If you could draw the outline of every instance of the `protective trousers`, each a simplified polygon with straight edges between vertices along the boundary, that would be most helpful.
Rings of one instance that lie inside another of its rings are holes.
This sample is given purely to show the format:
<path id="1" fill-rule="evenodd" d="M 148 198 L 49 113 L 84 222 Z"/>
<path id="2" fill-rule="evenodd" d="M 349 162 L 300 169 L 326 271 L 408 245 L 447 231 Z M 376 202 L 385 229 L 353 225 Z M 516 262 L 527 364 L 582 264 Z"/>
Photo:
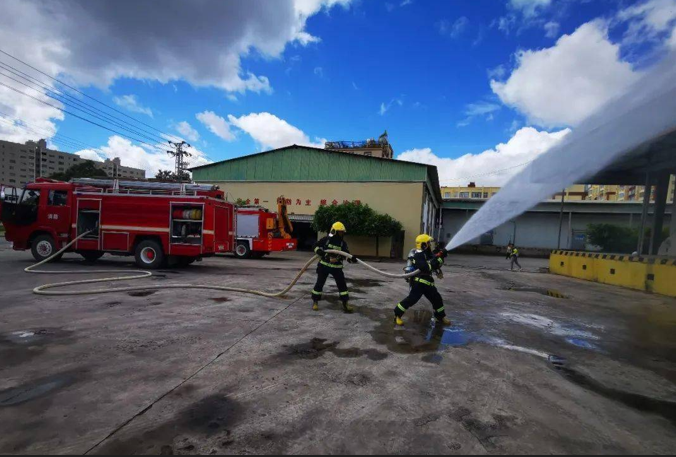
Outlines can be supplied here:
<path id="1" fill-rule="evenodd" d="M 349 294 L 344 273 L 342 268 L 330 267 L 320 263 L 317 268 L 317 281 L 311 293 L 312 301 L 317 302 L 322 299 L 322 291 L 328 276 L 333 276 L 339 291 L 340 299 L 346 304 L 349 300 Z"/>
<path id="2" fill-rule="evenodd" d="M 429 300 L 433 307 L 435 317 L 442 320 L 445 316 L 443 300 L 433 283 L 428 283 L 426 280 L 424 284 L 415 278 L 411 282 L 412 285 L 408 296 L 398 304 L 394 311 L 396 316 L 402 317 L 407 310 L 418 302 L 423 295 Z"/>

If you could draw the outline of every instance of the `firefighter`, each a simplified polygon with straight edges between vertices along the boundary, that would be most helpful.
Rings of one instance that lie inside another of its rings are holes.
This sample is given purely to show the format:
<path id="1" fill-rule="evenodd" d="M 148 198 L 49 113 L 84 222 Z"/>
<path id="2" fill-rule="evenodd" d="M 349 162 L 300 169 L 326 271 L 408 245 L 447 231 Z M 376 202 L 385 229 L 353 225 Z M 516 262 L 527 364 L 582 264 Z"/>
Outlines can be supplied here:
<path id="1" fill-rule="evenodd" d="M 317 268 L 317 281 L 311 293 L 314 311 L 318 311 L 324 285 L 328 276 L 333 276 L 339 291 L 339 295 L 342 302 L 343 309 L 345 313 L 351 313 L 355 310 L 349 304 L 349 294 L 343 269 L 343 263 L 344 257 L 337 255 L 324 252 L 330 250 L 337 250 L 349 253 L 348 245 L 344 240 L 346 229 L 343 223 L 339 222 L 335 222 L 332 226 L 329 235 L 319 240 L 314 246 L 314 251 L 320 258 Z M 353 263 L 357 263 L 357 259 L 354 255 L 348 262 Z"/>
<path id="2" fill-rule="evenodd" d="M 518 261 L 519 255 L 519 251 L 513 243 L 509 243 L 507 249 L 507 259 L 510 260 L 510 270 L 513 272 L 515 264 L 519 269 L 519 271 L 522 271 L 522 268 Z"/>
<path id="3" fill-rule="evenodd" d="M 437 322 L 445 326 L 451 325 L 451 321 L 447 319 L 445 314 L 443 300 L 435 286 L 434 279 L 432 275 L 435 270 L 439 270 L 443 264 L 448 252 L 443 248 L 433 252 L 432 247 L 433 238 L 426 234 L 422 234 L 416 237 L 416 248 L 411 259 L 413 267 L 422 272 L 411 278 L 410 282 L 411 286 L 409 295 L 396 306 L 394 310 L 394 319 L 395 325 L 400 326 L 404 325 L 402 318 L 404 314 L 407 310 L 418 302 L 423 295 L 429 300 L 433 307 L 434 311 L 434 316 Z"/>

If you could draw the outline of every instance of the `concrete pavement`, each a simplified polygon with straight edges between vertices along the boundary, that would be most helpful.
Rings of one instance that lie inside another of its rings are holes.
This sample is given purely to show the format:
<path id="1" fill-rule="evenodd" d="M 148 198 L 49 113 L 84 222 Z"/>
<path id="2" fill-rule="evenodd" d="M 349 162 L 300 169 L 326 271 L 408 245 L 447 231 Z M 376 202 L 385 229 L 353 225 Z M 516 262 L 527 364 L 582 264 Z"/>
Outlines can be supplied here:
<path id="1" fill-rule="evenodd" d="M 356 314 L 343 314 L 332 282 L 319 312 L 312 312 L 308 298 L 315 272 L 308 273 L 284 301 L 213 291 L 180 290 L 65 297 L 39 297 L 29 293 L 37 284 L 83 278 L 79 275 L 28 275 L 21 270 L 32 263 L 31 254 L 0 250 L 0 453 L 186 454 L 297 453 L 608 453 L 673 453 L 676 449 L 676 300 L 537 272 L 547 263 L 523 258 L 524 273 L 507 272 L 508 263 L 499 257 L 450 256 L 445 279 L 438 284 L 454 326 L 446 330 L 430 326 L 431 306 L 423 301 L 407 313 L 405 329 L 393 329 L 391 310 L 408 291 L 405 281 L 385 279 L 356 266 L 346 266 Z M 263 260 L 209 259 L 185 269 L 160 271 L 147 282 L 220 284 L 280 290 L 310 255 L 292 252 Z M 105 256 L 96 267 L 114 270 L 131 267 L 128 259 Z M 53 270 L 88 269 L 76 255 L 67 255 Z M 399 273 L 403 264 L 384 262 L 377 267 Z"/>

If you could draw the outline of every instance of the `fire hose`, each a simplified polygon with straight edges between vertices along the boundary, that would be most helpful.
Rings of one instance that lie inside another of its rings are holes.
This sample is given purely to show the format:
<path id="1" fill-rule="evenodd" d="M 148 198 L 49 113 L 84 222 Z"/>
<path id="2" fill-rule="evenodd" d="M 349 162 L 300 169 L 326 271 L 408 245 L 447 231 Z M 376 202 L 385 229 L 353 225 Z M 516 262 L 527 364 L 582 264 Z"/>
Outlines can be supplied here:
<path id="1" fill-rule="evenodd" d="M 58 296 L 102 294 L 106 293 L 170 289 L 194 289 L 215 290 L 257 295 L 270 298 L 277 298 L 282 297 L 293 288 L 300 278 L 314 262 L 320 257 L 316 255 L 309 259 L 299 271 L 289 285 L 279 292 L 274 293 L 250 289 L 234 287 L 203 284 L 177 284 L 147 285 L 141 286 L 60 291 L 48 290 L 78 285 L 125 281 L 147 278 L 153 275 L 152 271 L 136 270 L 90 270 L 86 271 L 76 270 L 38 270 L 34 269 L 51 261 L 63 253 L 81 238 L 95 230 L 93 230 L 81 234 L 63 247 L 58 252 L 39 262 L 24 269 L 26 273 L 43 274 L 99 274 L 115 272 L 126 273 L 128 275 L 102 278 L 52 283 L 42 285 L 34 288 L 33 293 L 40 295 Z M 417 275 L 419 270 L 404 274 L 394 274 L 380 270 L 357 258 L 359 264 L 385 277 L 401 279 Z M 325 250 L 326 253 L 341 256 L 347 259 L 354 258 L 351 254 L 336 250 Z"/>

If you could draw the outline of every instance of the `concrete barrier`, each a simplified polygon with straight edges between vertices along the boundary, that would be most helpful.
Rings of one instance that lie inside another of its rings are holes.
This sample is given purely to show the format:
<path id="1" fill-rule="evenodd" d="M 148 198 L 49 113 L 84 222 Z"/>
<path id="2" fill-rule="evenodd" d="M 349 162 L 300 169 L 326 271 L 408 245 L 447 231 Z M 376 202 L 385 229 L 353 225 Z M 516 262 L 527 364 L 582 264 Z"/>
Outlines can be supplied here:
<path id="1" fill-rule="evenodd" d="M 578 252 L 557 250 L 552 252 L 550 256 L 550 273 L 592 281 L 676 297 L 676 259 L 663 257 L 649 256 L 642 257 L 626 255 Z"/>

